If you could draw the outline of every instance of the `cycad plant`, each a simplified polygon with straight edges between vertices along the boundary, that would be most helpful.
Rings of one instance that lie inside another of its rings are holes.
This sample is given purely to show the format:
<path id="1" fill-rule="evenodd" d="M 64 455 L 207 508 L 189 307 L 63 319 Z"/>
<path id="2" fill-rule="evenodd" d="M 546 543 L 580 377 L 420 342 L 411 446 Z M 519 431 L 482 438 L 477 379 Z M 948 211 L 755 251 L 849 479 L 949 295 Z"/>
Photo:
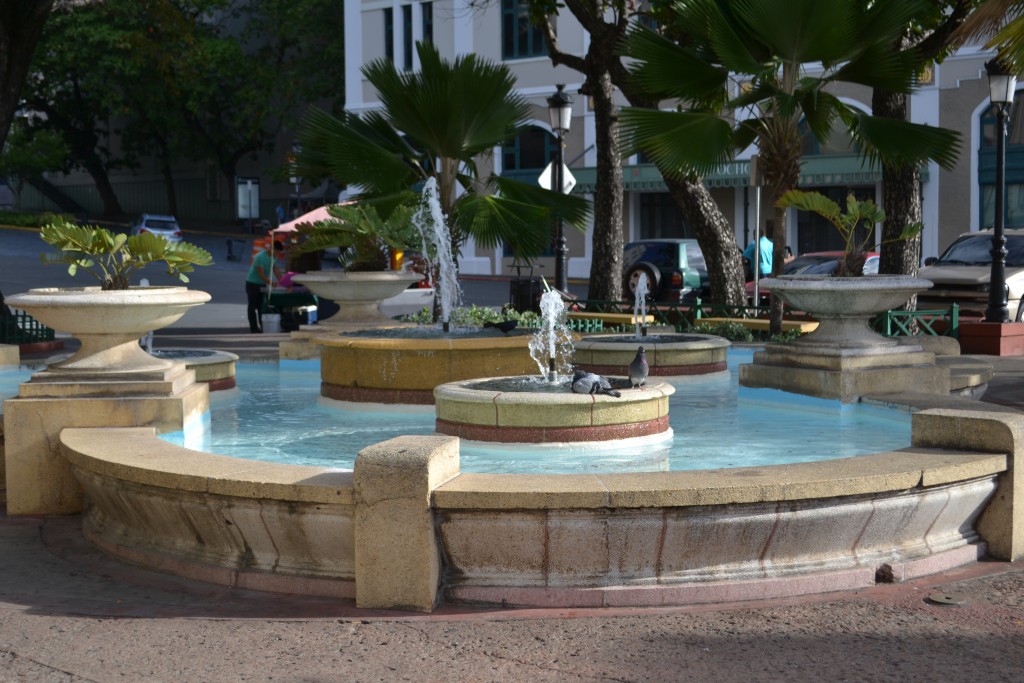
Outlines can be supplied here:
<path id="1" fill-rule="evenodd" d="M 306 115 L 301 133 L 302 151 L 297 158 L 304 177 L 330 177 L 340 184 L 361 187 L 360 200 L 372 202 L 385 220 L 396 207 L 412 205 L 417 189 L 430 177 L 436 178 L 442 210 L 448 219 L 455 254 L 470 235 L 485 248 L 507 243 L 517 255 L 532 257 L 541 254 L 550 242 L 551 227 L 557 216 L 582 229 L 588 213 L 587 203 L 580 198 L 562 195 L 539 187 L 495 176 L 481 177 L 478 161 L 512 138 L 526 125 L 529 105 L 514 91 L 514 78 L 506 67 L 469 54 L 445 61 L 432 45 L 421 43 L 416 45 L 421 65 L 419 72 L 400 71 L 389 59 L 374 60 L 363 67 L 362 73 L 376 89 L 383 108 L 360 115 L 347 112 L 335 116 L 314 107 Z"/>
<path id="2" fill-rule="evenodd" d="M 915 0 L 874 3 L 826 0 L 679 0 L 662 6 L 663 34 L 639 26 L 628 36 L 624 52 L 635 59 L 631 76 L 654 96 L 680 104 L 674 112 L 627 108 L 622 115 L 623 130 L 634 144 L 659 162 L 659 167 L 706 174 L 756 143 L 765 185 L 774 211 L 774 275 L 782 271 L 786 212 L 777 203 L 783 193 L 798 186 L 802 150 L 801 121 L 824 144 L 838 125 L 849 131 L 860 153 L 870 160 L 913 164 L 932 159 L 948 170 L 955 161 L 960 140 L 954 131 L 870 115 L 840 100 L 831 86 L 848 83 L 908 93 L 914 85 L 915 55 L 891 49 L 908 22 L 928 11 L 928 3 Z M 772 328 L 781 327 L 781 305 L 773 303 Z"/>
<path id="3" fill-rule="evenodd" d="M 63 217 L 58 217 L 41 229 L 40 237 L 59 251 L 40 254 L 43 264 L 67 264 L 69 275 L 76 275 L 80 268 L 97 279 L 102 290 L 122 290 L 130 288 L 130 278 L 137 271 L 154 262 L 164 262 L 168 274 L 175 275 L 183 282 L 189 282 L 187 275 L 197 266 L 211 265 L 213 261 L 210 252 L 188 242 L 172 242 L 161 236 L 150 233 L 134 235 L 116 234 L 105 228 L 90 225 L 78 226 Z"/>

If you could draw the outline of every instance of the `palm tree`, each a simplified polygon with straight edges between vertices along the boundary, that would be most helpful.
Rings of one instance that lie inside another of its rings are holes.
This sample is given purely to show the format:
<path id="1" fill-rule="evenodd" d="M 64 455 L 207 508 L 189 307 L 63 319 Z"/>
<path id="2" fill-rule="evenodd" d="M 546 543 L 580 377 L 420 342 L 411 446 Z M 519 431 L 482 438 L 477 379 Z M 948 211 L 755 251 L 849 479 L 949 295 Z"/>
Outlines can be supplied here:
<path id="1" fill-rule="evenodd" d="M 364 65 L 362 72 L 378 92 L 383 108 L 360 116 L 347 112 L 336 117 L 314 107 L 306 115 L 301 133 L 302 150 L 298 157 L 300 173 L 306 177 L 329 176 L 342 185 L 357 185 L 363 189 L 359 199 L 374 203 L 384 220 L 396 206 L 409 205 L 417 199 L 414 187 L 430 178 L 436 178 L 442 211 L 449 219 L 454 256 L 470 235 L 482 247 L 494 247 L 506 242 L 518 256 L 533 257 L 541 254 L 550 242 L 551 227 L 558 216 L 582 230 L 589 212 L 585 200 L 493 175 L 482 179 L 477 165 L 480 158 L 489 156 L 497 146 L 515 137 L 526 124 L 529 104 L 514 92 L 514 78 L 506 67 L 468 54 L 446 62 L 432 45 L 419 43 L 420 72 L 400 72 L 390 60 L 380 59 Z"/>
<path id="2" fill-rule="evenodd" d="M 773 206 L 783 193 L 798 186 L 802 145 L 799 125 L 802 120 L 819 140 L 827 142 L 834 126 L 840 123 L 848 129 L 862 154 L 872 161 L 915 164 L 931 158 L 948 170 L 955 161 L 959 143 L 957 135 L 944 129 L 870 116 L 848 105 L 825 89 L 833 83 L 849 83 L 907 93 L 912 88 L 916 62 L 913 53 L 891 49 L 908 23 L 925 10 L 927 4 L 911 0 L 861 6 L 848 0 L 792 0 L 780 6 L 777 0 L 684 0 L 674 4 L 665 36 L 639 26 L 627 38 L 626 53 L 637 60 L 631 72 L 639 84 L 661 99 L 681 101 L 688 109 L 679 111 L 623 110 L 623 130 L 663 168 L 678 168 L 680 174 L 709 172 L 756 142 L 765 184 Z M 774 243 L 773 274 L 780 274 L 783 263 L 785 210 L 776 206 L 772 239 Z M 771 330 L 781 330 L 781 302 L 773 300 Z M 750 112 L 750 118 L 736 119 L 736 112 Z"/>
<path id="3" fill-rule="evenodd" d="M 1020 0 L 982 0 L 977 8 L 967 19 L 957 33 L 957 37 L 963 40 L 976 39 L 986 39 L 986 47 L 995 48 L 998 53 L 999 60 L 1008 66 L 1016 73 L 1024 72 L 1024 2 Z"/>

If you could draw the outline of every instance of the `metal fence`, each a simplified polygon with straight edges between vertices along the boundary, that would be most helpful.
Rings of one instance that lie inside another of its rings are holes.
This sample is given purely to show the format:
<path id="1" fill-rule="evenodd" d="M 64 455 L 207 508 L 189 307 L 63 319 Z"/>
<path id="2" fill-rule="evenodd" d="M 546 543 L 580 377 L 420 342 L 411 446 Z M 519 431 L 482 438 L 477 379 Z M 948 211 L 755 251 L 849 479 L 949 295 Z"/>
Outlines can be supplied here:
<path id="1" fill-rule="evenodd" d="M 0 343 L 7 344 L 20 344 L 53 341 L 55 337 L 54 330 L 44 325 L 26 313 L 14 311 L 11 315 L 0 315 Z"/>

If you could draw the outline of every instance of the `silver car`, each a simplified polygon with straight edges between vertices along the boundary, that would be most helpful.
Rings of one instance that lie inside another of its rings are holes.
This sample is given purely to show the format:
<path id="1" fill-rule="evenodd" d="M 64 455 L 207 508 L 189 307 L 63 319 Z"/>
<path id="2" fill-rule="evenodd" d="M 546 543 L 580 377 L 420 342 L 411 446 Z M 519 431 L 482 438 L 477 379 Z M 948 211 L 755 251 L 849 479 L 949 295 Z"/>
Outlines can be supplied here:
<path id="1" fill-rule="evenodd" d="M 182 238 L 182 233 L 176 218 L 170 215 L 146 214 L 142 214 L 138 220 L 132 227 L 130 231 L 132 235 L 137 235 L 146 232 L 161 236 L 172 242 L 180 242 Z"/>
<path id="2" fill-rule="evenodd" d="M 938 259 L 928 259 L 925 266 L 919 270 L 919 277 L 932 281 L 935 287 L 918 295 L 918 310 L 947 308 L 953 303 L 957 303 L 962 314 L 970 317 L 983 316 L 988 303 L 991 266 L 992 230 L 961 234 Z M 1024 297 L 1024 229 L 1009 229 L 1005 231 L 1007 254 L 1005 264 L 1005 274 L 1009 319 L 1020 322 L 1024 316 L 1024 307 L 1021 302 Z"/>

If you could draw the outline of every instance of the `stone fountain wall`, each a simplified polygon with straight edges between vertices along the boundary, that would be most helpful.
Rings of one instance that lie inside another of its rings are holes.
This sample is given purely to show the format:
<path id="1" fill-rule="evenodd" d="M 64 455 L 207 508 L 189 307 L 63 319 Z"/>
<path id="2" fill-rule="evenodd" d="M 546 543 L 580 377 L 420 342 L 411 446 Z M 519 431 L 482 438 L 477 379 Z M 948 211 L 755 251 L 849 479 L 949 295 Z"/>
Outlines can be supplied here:
<path id="1" fill-rule="evenodd" d="M 825 462 L 732 470 L 602 475 L 484 475 L 459 473 L 457 439 L 446 437 L 402 437 L 362 450 L 354 474 L 307 467 L 253 462 L 189 451 L 159 440 L 152 429 L 67 429 L 60 434 L 64 452 L 91 501 L 84 522 L 88 535 L 105 549 L 132 562 L 220 583 L 287 592 L 352 596 L 359 607 L 432 610 L 440 600 L 571 606 L 687 604 L 700 601 L 757 598 L 868 586 L 878 579 L 899 580 L 974 561 L 986 551 L 998 560 L 1024 559 L 1024 488 L 1013 472 L 1024 447 L 1024 415 L 938 410 L 915 414 L 911 449 Z"/>

